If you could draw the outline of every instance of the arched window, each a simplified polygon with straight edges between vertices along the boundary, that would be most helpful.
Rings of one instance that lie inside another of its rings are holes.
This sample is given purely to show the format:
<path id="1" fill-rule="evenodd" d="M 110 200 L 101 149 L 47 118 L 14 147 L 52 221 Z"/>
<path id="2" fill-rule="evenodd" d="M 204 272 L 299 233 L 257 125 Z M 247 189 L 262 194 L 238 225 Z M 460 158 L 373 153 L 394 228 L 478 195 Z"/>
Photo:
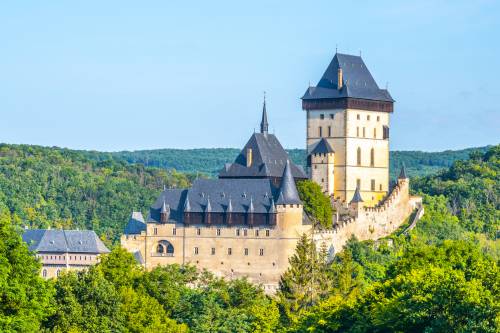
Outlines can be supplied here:
<path id="1" fill-rule="evenodd" d="M 174 253 L 174 248 L 172 244 L 168 241 L 166 240 L 162 240 L 157 244 L 156 248 L 156 252 L 158 255 L 165 256 L 172 256 Z"/>
<path id="2" fill-rule="evenodd" d="M 373 166 L 374 166 L 375 156 L 375 152 L 373 147 L 370 152 L 370 165 Z"/>
<path id="3" fill-rule="evenodd" d="M 47 277 L 47 270 L 45 269 L 43 269 L 42 274 L 43 277 Z"/>
<path id="4" fill-rule="evenodd" d="M 162 244 L 158 244 L 157 247 L 157 253 L 161 253 L 160 254 L 164 253 L 164 248 Z"/>
<path id="5" fill-rule="evenodd" d="M 361 165 L 361 149 L 359 146 L 357 149 L 357 164 L 358 166 Z"/>

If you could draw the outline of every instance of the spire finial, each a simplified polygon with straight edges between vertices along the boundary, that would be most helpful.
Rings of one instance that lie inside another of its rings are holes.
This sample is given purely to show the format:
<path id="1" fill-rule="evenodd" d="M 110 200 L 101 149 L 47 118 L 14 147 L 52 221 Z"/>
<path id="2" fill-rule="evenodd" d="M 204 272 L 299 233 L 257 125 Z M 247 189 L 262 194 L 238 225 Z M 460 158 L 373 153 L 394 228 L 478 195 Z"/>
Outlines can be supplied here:
<path id="1" fill-rule="evenodd" d="M 338 52 L 338 44 L 336 44 L 335 53 L 336 55 Z"/>
<path id="2" fill-rule="evenodd" d="M 267 119 L 266 100 L 266 92 L 264 91 L 263 101 L 263 105 L 262 118 L 260 126 L 260 132 L 263 134 L 268 134 L 268 123 Z"/>

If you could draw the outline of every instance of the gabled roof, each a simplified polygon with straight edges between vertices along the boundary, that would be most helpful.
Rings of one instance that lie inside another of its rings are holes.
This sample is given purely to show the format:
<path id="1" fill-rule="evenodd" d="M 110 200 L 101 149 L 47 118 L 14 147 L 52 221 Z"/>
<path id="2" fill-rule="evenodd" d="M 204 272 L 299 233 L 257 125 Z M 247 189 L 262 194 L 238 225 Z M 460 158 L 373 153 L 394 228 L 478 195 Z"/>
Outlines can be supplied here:
<path id="1" fill-rule="evenodd" d="M 276 204 L 280 205 L 289 204 L 300 204 L 302 203 L 299 197 L 299 195 L 296 187 L 294 178 L 292 177 L 291 168 L 291 163 L 287 160 L 285 168 L 283 173 L 281 185 L 278 198 Z"/>
<path id="2" fill-rule="evenodd" d="M 302 98 L 303 100 L 322 99 L 354 98 L 381 101 L 394 102 L 389 92 L 385 89 L 380 89 L 360 56 L 349 55 L 337 53 L 332 60 L 316 87 L 309 87 Z M 342 88 L 338 90 L 338 70 L 342 68 Z"/>
<path id="3" fill-rule="evenodd" d="M 323 154 L 334 153 L 334 150 L 325 138 L 322 138 L 316 145 L 310 154 Z"/>
<path id="4" fill-rule="evenodd" d="M 160 223 L 161 221 L 160 217 L 162 208 L 167 205 L 170 207 L 169 221 L 181 221 L 186 204 L 185 200 L 187 193 L 187 189 L 165 189 L 160 195 L 155 202 L 152 207 L 151 205 L 149 217 L 147 222 L 155 222 Z"/>
<path id="5" fill-rule="evenodd" d="M 62 230 L 30 229 L 24 231 L 22 238 L 28 245 L 30 251 L 41 252 L 64 253 L 87 253 L 96 254 L 109 253 L 109 250 L 99 238 L 93 230 Z"/>
<path id="6" fill-rule="evenodd" d="M 124 230 L 124 233 L 128 235 L 136 234 L 140 234 L 141 232 L 146 230 L 146 225 L 143 216 L 141 212 L 132 212 L 131 216 Z"/>
<path id="7" fill-rule="evenodd" d="M 222 169 L 219 174 L 219 178 L 263 178 L 274 177 L 278 178 L 282 176 L 286 162 L 289 158 L 287 153 L 283 148 L 276 136 L 272 134 L 254 133 L 232 164 Z M 305 172 L 295 164 L 291 163 L 291 170 L 294 177 L 298 179 L 307 179 Z M 252 163 L 250 167 L 246 167 L 246 153 L 248 148 L 252 149 Z"/>

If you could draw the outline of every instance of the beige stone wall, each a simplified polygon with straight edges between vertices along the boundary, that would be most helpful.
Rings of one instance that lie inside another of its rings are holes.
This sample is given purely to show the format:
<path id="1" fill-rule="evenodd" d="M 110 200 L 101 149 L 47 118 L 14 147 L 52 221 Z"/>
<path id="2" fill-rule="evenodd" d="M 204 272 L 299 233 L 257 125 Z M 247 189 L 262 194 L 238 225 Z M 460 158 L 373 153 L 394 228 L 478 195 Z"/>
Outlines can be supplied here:
<path id="1" fill-rule="evenodd" d="M 334 194 L 334 186 L 335 182 L 334 177 L 335 176 L 334 171 L 335 154 L 333 152 L 329 154 L 314 154 L 311 158 L 311 179 L 321 186 L 323 192 L 329 196 Z"/>
<path id="2" fill-rule="evenodd" d="M 356 188 L 358 178 L 361 183 L 361 194 L 366 205 L 374 206 L 384 197 L 388 190 L 389 176 L 389 139 L 383 140 L 383 126 L 389 126 L 389 113 L 372 111 L 348 109 L 338 109 L 334 110 L 315 110 L 307 111 L 307 148 L 309 153 L 322 137 L 326 138 L 335 151 L 334 172 L 334 198 L 348 202 L 352 197 Z M 357 163 L 357 153 L 358 147 L 361 151 L 361 165 Z M 374 163 L 371 165 L 371 149 L 374 149 Z M 372 179 L 376 184 L 372 191 Z M 320 138 L 319 127 L 323 129 Z M 329 134 L 328 127 L 332 128 Z M 330 114 L 334 115 L 332 120 Z"/>
<path id="3" fill-rule="evenodd" d="M 329 248 L 332 253 L 340 251 L 349 239 L 354 235 L 359 240 L 375 240 L 389 235 L 399 228 L 421 201 L 421 197 L 411 197 L 409 194 L 409 180 L 399 180 L 398 185 L 391 193 L 379 208 L 364 207 L 360 207 L 357 212 L 357 216 L 347 222 L 343 223 L 337 228 L 331 231 L 318 232 L 314 234 L 314 238 L 318 245 L 324 244 Z"/>
<path id="4" fill-rule="evenodd" d="M 198 225 L 185 227 L 181 224 L 162 224 L 150 223 L 147 227 L 147 232 L 140 235 L 122 235 L 121 240 L 122 246 L 131 252 L 139 251 L 144 259 L 146 268 L 150 269 L 159 265 L 176 264 L 192 264 L 201 269 L 206 269 L 219 276 L 234 278 L 245 276 L 254 282 L 261 283 L 267 288 L 272 289 L 276 287 L 281 275 L 288 267 L 288 259 L 294 252 L 297 241 L 304 232 L 309 232 L 310 227 L 302 225 L 302 206 L 294 205 L 285 207 L 277 205 L 278 214 L 276 226 L 258 227 L 250 228 L 246 226 L 212 226 Z M 156 248 L 161 241 L 167 241 L 173 245 L 174 254 L 162 255 L 157 253 Z"/>
<path id="5" fill-rule="evenodd" d="M 99 262 L 99 254 L 79 253 L 37 253 L 36 256 L 42 263 L 42 268 L 39 275 L 45 278 L 56 278 L 61 273 L 65 271 L 81 270 L 89 267 Z"/>

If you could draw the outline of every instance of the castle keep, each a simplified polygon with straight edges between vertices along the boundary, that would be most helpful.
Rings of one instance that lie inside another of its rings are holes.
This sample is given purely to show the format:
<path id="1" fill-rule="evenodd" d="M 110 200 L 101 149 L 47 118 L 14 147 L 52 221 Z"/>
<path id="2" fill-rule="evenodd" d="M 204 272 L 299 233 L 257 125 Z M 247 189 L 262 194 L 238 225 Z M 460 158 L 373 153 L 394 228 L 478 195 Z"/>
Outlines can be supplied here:
<path id="1" fill-rule="evenodd" d="M 332 255 L 341 248 L 352 235 L 361 240 L 382 238 L 396 230 L 421 204 L 421 199 L 409 196 L 409 180 L 403 168 L 395 186 L 389 189 L 389 119 L 394 101 L 387 90 L 380 89 L 360 57 L 337 53 L 316 87 L 309 87 L 302 99 L 302 108 L 307 112 L 307 173 L 299 166 L 292 163 L 276 136 L 268 132 L 267 109 L 264 101 L 260 131 L 252 135 L 233 163 L 225 165 L 220 172 L 218 179 L 197 179 L 189 189 L 165 189 L 152 206 L 146 219 L 138 212 L 133 212 L 120 243 L 135 255 L 136 259 L 147 269 L 166 264 L 192 264 L 227 278 L 246 277 L 271 291 L 276 288 L 281 274 L 288 268 L 288 259 L 293 253 L 298 240 L 303 233 L 310 234 L 318 245 L 327 247 Z M 309 178 L 318 183 L 329 198 L 335 211 L 331 228 L 318 231 L 305 213 L 295 183 Z M 424 211 L 419 208 L 417 219 Z"/>

